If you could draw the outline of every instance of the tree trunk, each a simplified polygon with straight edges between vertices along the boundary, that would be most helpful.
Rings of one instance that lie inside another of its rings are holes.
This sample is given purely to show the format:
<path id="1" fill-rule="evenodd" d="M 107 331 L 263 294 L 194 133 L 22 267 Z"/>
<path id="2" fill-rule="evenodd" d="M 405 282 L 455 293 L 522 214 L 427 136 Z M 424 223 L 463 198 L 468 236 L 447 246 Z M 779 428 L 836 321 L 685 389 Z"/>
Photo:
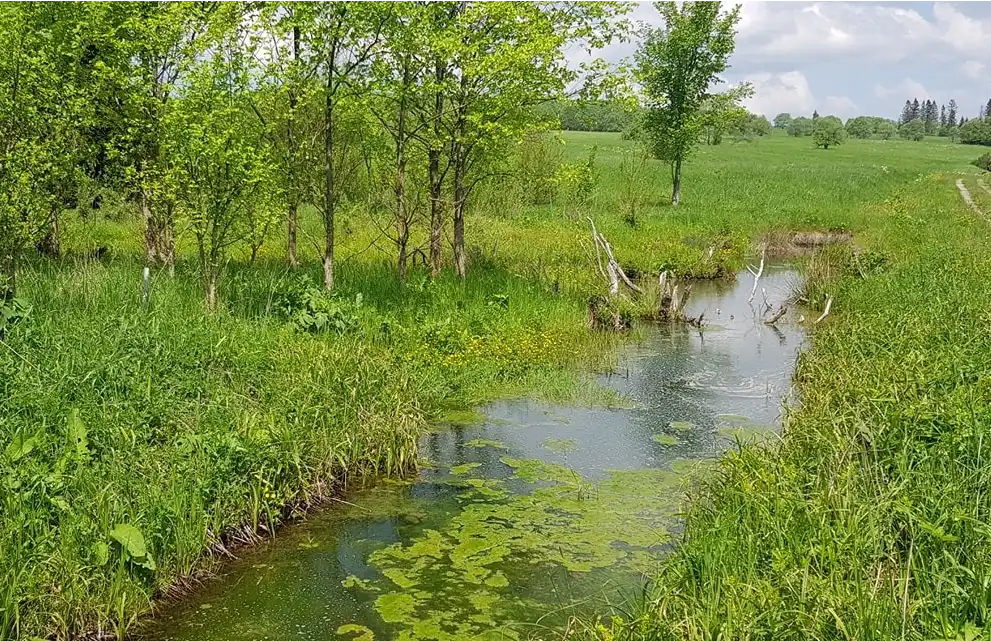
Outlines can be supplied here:
<path id="1" fill-rule="evenodd" d="M 298 263 L 296 247 L 297 243 L 297 220 L 298 208 L 297 203 L 293 202 L 289 204 L 288 219 L 288 257 L 289 267 L 294 269 L 298 267 Z"/>
<path id="2" fill-rule="evenodd" d="M 430 229 L 430 254 L 431 276 L 435 277 L 439 275 L 441 270 L 442 254 L 443 221 L 442 182 L 439 169 L 440 159 L 440 150 L 430 150 L 429 158 L 431 214 Z"/>
<path id="3" fill-rule="evenodd" d="M 157 263 L 158 261 L 157 237 L 154 230 L 154 223 L 151 210 L 150 199 L 145 189 L 141 189 L 141 206 L 142 216 L 145 223 L 145 240 L 146 262 L 150 264 Z"/>
<path id="4" fill-rule="evenodd" d="M 17 263 L 14 255 L 4 257 L 0 257 L 0 303 L 6 302 L 16 296 L 16 269 Z"/>
<path id="5" fill-rule="evenodd" d="M 435 80 L 437 84 L 437 89 L 435 95 L 433 121 L 433 135 L 432 146 L 428 152 L 429 179 L 431 208 L 430 249 L 431 276 L 435 277 L 440 274 L 442 258 L 442 244 L 444 217 L 442 197 L 443 183 L 443 175 L 440 170 L 441 149 L 436 146 L 440 138 L 444 106 L 444 95 L 442 86 L 446 76 L 446 65 L 439 56 L 435 63 Z"/>
<path id="6" fill-rule="evenodd" d="M 410 62 L 406 59 L 403 69 L 403 81 L 397 117 L 397 123 L 395 140 L 396 148 L 396 180 L 395 187 L 396 209 L 395 214 L 396 218 L 397 270 L 400 282 L 405 282 L 407 273 L 407 248 L 409 232 L 409 222 L 405 194 L 405 184 L 407 159 L 405 154 L 406 140 L 406 134 L 407 106 L 406 93 L 411 81 Z"/>
<path id="7" fill-rule="evenodd" d="M 298 151 L 295 136 L 295 122 L 298 99 L 295 90 L 291 90 L 288 96 L 290 112 L 287 124 L 287 136 L 288 152 L 291 163 L 292 173 L 292 181 L 290 188 L 295 190 L 297 186 L 298 176 L 296 172 L 297 156 Z M 289 267 L 294 269 L 298 267 L 298 263 L 296 247 L 298 205 L 295 195 L 291 194 L 288 212 L 288 259 Z M 294 26 L 292 31 L 293 45 L 293 62 L 299 62 L 300 30 L 298 26 Z"/>
<path id="8" fill-rule="evenodd" d="M 217 301 L 217 269 L 211 266 L 208 269 L 205 286 L 205 297 L 207 308 L 211 313 L 216 311 Z"/>
<path id="9" fill-rule="evenodd" d="M 672 203 L 673 206 L 677 206 L 680 201 L 681 179 L 682 160 L 680 158 L 675 161 L 673 173 L 673 180 Z"/>
<path id="10" fill-rule="evenodd" d="M 37 244 L 37 248 L 40 253 L 50 258 L 57 258 L 61 257 L 59 218 L 58 209 L 53 208 L 49 221 L 45 229 L 44 234 L 39 240 Z"/>
<path id="11" fill-rule="evenodd" d="M 466 275 L 466 263 L 464 233 L 464 212 L 466 196 L 464 184 L 464 169 L 463 164 L 459 159 L 455 166 L 454 181 L 454 253 L 456 275 L 464 281 Z"/>
<path id="12" fill-rule="evenodd" d="M 325 178 L 324 201 L 325 245 L 323 260 L 324 282 L 325 287 L 328 291 L 334 288 L 334 242 L 335 228 L 334 157 L 334 114 L 333 79 L 334 69 L 328 70 L 327 91 L 325 102 L 325 131 L 324 160 Z M 335 54 L 332 49 L 332 61 Z"/>

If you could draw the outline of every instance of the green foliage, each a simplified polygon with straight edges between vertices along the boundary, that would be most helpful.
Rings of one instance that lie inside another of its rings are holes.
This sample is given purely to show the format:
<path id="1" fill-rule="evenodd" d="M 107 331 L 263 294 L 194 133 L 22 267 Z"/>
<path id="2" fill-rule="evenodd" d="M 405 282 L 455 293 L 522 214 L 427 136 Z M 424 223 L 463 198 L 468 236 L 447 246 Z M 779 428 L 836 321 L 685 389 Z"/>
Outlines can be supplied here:
<path id="1" fill-rule="evenodd" d="M 339 294 L 328 292 L 324 289 L 313 285 L 306 279 L 301 278 L 293 281 L 278 294 L 276 305 L 283 317 L 299 330 L 312 333 L 330 331 L 342 334 L 356 331 L 360 327 L 362 300 L 360 292 L 353 298 L 346 298 Z"/>
<path id="2" fill-rule="evenodd" d="M 644 127 L 655 156 L 671 164 L 675 176 L 672 203 L 678 205 L 681 165 L 697 141 L 704 123 L 703 107 L 711 95 L 710 90 L 728 66 L 728 59 L 734 49 L 735 27 L 740 18 L 739 6 L 723 14 L 720 3 L 702 2 L 686 2 L 680 5 L 673 2 L 658 2 L 655 6 L 664 21 L 664 26 L 651 30 L 636 52 L 637 74 L 648 101 Z"/>
<path id="3" fill-rule="evenodd" d="M 773 127 L 777 129 L 787 130 L 790 126 L 792 121 L 792 117 L 789 113 L 783 112 L 775 116 L 773 123 Z"/>
<path id="4" fill-rule="evenodd" d="M 925 124 L 920 118 L 916 118 L 899 126 L 899 134 L 903 139 L 917 141 L 922 141 L 926 136 Z"/>
<path id="5" fill-rule="evenodd" d="M 985 171 L 991 172 L 991 153 L 986 153 L 976 159 L 972 163 L 973 165 Z"/>
<path id="6" fill-rule="evenodd" d="M 738 119 L 731 127 L 729 132 L 735 141 L 752 141 L 758 138 L 770 135 L 772 128 L 771 123 L 762 115 L 751 113 L 746 113 L 743 117 Z"/>
<path id="7" fill-rule="evenodd" d="M 877 125 L 875 132 L 881 140 L 889 140 L 895 137 L 898 133 L 898 128 L 892 121 L 885 120 Z"/>
<path id="8" fill-rule="evenodd" d="M 864 139 L 870 138 L 876 131 L 877 125 L 871 117 L 863 116 L 858 116 L 847 121 L 845 125 L 846 132 L 853 138 Z"/>
<path id="9" fill-rule="evenodd" d="M 537 110 L 559 125 L 560 129 L 568 131 L 588 131 L 621 132 L 627 130 L 639 115 L 638 110 L 625 101 L 615 100 L 601 100 L 585 101 L 565 99 L 552 101 L 540 106 Z"/>
<path id="10" fill-rule="evenodd" d="M 991 120 L 970 119 L 959 127 L 959 138 L 961 143 L 991 146 Z"/>
<path id="11" fill-rule="evenodd" d="M 31 310 L 31 306 L 29 302 L 24 299 L 15 297 L 4 299 L 0 297 L 0 340 L 2 340 L 7 332 L 11 331 L 16 325 L 24 321 L 30 316 Z"/>
<path id="12" fill-rule="evenodd" d="M 846 132 L 840 119 L 834 116 L 823 116 L 814 121 L 812 138 L 814 145 L 818 148 L 828 149 L 842 144 L 846 138 Z"/>
<path id="13" fill-rule="evenodd" d="M 811 119 L 804 117 L 798 117 L 792 120 L 791 120 L 787 130 L 790 136 L 799 137 L 812 135 L 813 131 L 813 122 Z"/>

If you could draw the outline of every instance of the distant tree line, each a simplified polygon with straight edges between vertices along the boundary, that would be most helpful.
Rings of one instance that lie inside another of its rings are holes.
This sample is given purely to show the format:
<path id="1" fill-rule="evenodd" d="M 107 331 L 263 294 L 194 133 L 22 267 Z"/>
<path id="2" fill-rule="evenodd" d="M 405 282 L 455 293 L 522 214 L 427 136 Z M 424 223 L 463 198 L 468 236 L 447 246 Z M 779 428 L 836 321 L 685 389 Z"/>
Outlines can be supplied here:
<path id="1" fill-rule="evenodd" d="M 885 140 L 898 136 L 904 139 L 920 141 L 927 136 L 938 136 L 956 139 L 965 144 L 991 145 L 991 101 L 981 109 L 980 118 L 968 119 L 958 116 L 958 105 L 953 99 L 943 106 L 932 100 L 907 100 L 898 121 L 875 116 L 859 116 L 848 119 L 843 126 L 844 134 L 853 138 L 866 139 L 874 137 Z M 778 113 L 773 120 L 773 127 L 796 137 L 814 136 L 817 130 L 816 124 L 823 119 L 815 111 L 811 118 L 803 116 L 794 117 L 789 113 Z M 834 138 L 830 144 L 839 144 Z"/>
<path id="2" fill-rule="evenodd" d="M 627 130 L 641 113 L 638 106 L 622 100 L 593 100 L 562 99 L 543 103 L 537 111 L 562 130 L 573 131 L 621 132 Z"/>

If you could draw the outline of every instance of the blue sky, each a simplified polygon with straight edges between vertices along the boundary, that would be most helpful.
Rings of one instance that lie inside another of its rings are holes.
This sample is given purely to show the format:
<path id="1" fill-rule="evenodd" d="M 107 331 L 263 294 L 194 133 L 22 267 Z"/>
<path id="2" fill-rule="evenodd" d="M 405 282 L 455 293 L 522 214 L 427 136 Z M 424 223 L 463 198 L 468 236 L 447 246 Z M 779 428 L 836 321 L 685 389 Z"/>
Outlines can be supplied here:
<path id="1" fill-rule="evenodd" d="M 906 98 L 933 99 L 942 104 L 955 97 L 962 116 L 976 117 L 979 106 L 991 99 L 991 2 L 743 2 L 736 51 L 724 79 L 733 84 L 745 80 L 755 84 L 756 94 L 746 106 L 770 117 L 784 110 L 795 115 L 808 115 L 816 108 L 822 115 L 833 114 L 846 118 L 857 115 L 898 116 Z M 613 44 L 598 54 L 614 62 L 633 53 L 637 41 Z M 654 26 L 661 21 L 650 3 L 639 3 L 630 18 Z"/>

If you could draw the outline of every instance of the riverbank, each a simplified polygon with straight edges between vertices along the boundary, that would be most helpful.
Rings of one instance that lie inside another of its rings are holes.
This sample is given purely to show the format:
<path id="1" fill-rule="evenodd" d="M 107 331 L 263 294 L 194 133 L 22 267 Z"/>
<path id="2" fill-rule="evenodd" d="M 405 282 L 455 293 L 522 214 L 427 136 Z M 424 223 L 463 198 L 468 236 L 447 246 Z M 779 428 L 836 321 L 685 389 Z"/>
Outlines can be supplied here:
<path id="1" fill-rule="evenodd" d="M 836 294 L 832 315 L 814 331 L 811 348 L 800 357 L 797 376 L 803 403 L 790 414 L 780 446 L 749 446 L 728 457 L 692 497 L 680 547 L 655 577 L 650 590 L 622 614 L 626 622 L 603 626 L 593 636 L 606 639 L 824 639 L 971 639 L 986 631 L 991 570 L 988 485 L 991 475 L 989 420 L 991 355 L 991 255 L 986 251 L 991 229 L 961 201 L 954 184 L 957 175 L 933 174 L 907 184 L 882 203 L 866 207 L 871 223 L 857 238 L 870 252 L 834 264 L 828 290 Z M 986 198 L 978 204 L 986 211 L 991 204 Z"/>
<path id="2" fill-rule="evenodd" d="M 471 220 L 471 269 L 464 285 L 448 274 L 434 281 L 417 265 L 401 287 L 386 259 L 392 249 L 371 222 L 341 220 L 339 292 L 329 299 L 319 294 L 320 266 L 312 259 L 294 276 L 283 268 L 285 239 L 274 234 L 250 265 L 245 254 L 236 254 L 221 285 L 221 311 L 205 314 L 187 237 L 182 239 L 176 277 L 155 271 L 147 310 L 140 299 L 142 257 L 140 221 L 133 211 L 108 212 L 64 219 L 64 260 L 34 260 L 20 277 L 21 293 L 31 311 L 5 331 L 0 352 L 0 447 L 0 639 L 42 636 L 65 638 L 91 632 L 120 635 L 149 607 L 150 599 L 211 565 L 210 549 L 232 534 L 268 536 L 271 525 L 369 474 L 400 473 L 414 464 L 416 439 L 424 423 L 504 395 L 566 399 L 588 390 L 582 374 L 611 359 L 614 338 L 587 330 L 587 297 L 604 289 L 589 248 L 587 221 L 559 204 L 531 205 L 509 189 L 478 194 L 477 213 Z M 623 265 L 648 274 L 664 266 L 682 275 L 713 275 L 740 269 L 751 239 L 773 230 L 848 228 L 875 248 L 875 202 L 922 226 L 926 221 L 893 195 L 917 175 L 972 155 L 952 145 L 865 141 L 825 153 L 789 138 L 701 149 L 677 211 L 651 196 L 635 225 L 622 218 L 623 164 L 632 147 L 616 135 L 566 135 L 566 160 L 586 158 L 595 147 L 599 179 L 592 200 L 582 206 L 613 245 Z M 651 161 L 646 184 L 664 194 L 667 168 Z M 303 212 L 300 238 L 320 238 L 319 219 Z M 107 247 L 98 260 L 85 257 L 98 247 Z M 847 304 L 838 296 L 836 314 Z"/>

